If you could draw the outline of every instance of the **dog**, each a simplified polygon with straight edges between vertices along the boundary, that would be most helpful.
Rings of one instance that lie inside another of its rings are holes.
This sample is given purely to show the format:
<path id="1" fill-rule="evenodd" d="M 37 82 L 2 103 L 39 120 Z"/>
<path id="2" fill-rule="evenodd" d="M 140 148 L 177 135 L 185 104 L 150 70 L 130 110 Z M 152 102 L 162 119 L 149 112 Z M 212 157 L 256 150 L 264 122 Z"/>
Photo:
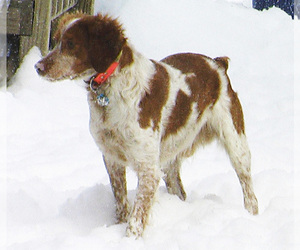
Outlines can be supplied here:
<path id="1" fill-rule="evenodd" d="M 54 38 L 57 43 L 56 47 L 35 65 L 38 74 L 50 81 L 67 79 L 82 78 L 89 83 L 87 88 L 90 113 L 90 131 L 103 156 L 104 161 L 110 180 L 116 203 L 116 215 L 118 223 L 128 222 L 126 232 L 127 236 L 139 237 L 143 234 L 161 177 L 166 185 L 168 193 L 176 195 L 183 201 L 187 198 L 180 178 L 180 169 L 183 159 L 192 156 L 198 147 L 217 139 L 227 152 L 241 185 L 244 197 L 244 207 L 253 215 L 258 214 L 258 202 L 253 190 L 251 174 L 251 157 L 245 133 L 243 111 L 237 95 L 232 89 L 227 72 L 229 59 L 225 57 L 210 58 L 201 54 L 185 53 L 171 55 L 160 61 L 150 60 L 137 51 L 124 35 L 124 29 L 117 19 L 101 14 L 90 16 L 78 13 L 65 15 L 61 20 Z M 127 200 L 126 174 L 126 166 L 131 166 L 138 176 L 138 188 L 132 210 Z"/>

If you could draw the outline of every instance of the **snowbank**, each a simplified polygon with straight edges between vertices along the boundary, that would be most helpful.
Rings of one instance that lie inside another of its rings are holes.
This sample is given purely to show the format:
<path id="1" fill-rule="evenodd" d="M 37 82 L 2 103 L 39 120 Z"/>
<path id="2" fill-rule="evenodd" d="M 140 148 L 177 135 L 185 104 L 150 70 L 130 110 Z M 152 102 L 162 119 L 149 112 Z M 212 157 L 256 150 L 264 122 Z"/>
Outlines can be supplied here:
<path id="1" fill-rule="evenodd" d="M 149 224 L 142 239 L 136 240 L 124 237 L 126 225 L 115 225 L 113 197 L 101 156 L 88 131 L 88 109 L 85 89 L 80 81 L 47 82 L 39 78 L 32 65 L 42 57 L 37 48 L 33 48 L 28 54 L 6 94 L 0 92 L 0 100 L 6 99 L 7 113 L 7 170 L 7 248 L 13 250 L 26 249 L 176 249 L 291 249 L 295 246 L 294 237 L 295 209 L 293 196 L 294 180 L 294 141 L 293 42 L 293 22 L 287 14 L 276 8 L 261 12 L 248 8 L 247 4 L 237 4 L 233 1 L 209 0 L 149 0 L 103 1 L 96 8 L 119 17 L 124 24 L 127 35 L 140 51 L 150 58 L 159 59 L 176 52 L 193 51 L 213 57 L 226 55 L 231 58 L 229 73 L 233 87 L 238 93 L 244 109 L 248 139 L 252 153 L 252 162 L 254 186 L 259 201 L 260 215 L 253 217 L 244 210 L 241 189 L 227 157 L 216 143 L 199 151 L 194 157 L 185 161 L 182 171 L 182 178 L 188 197 L 186 203 L 168 194 L 162 182 L 152 211 Z M 129 198 L 134 198 L 137 177 L 129 169 L 128 174 Z"/>

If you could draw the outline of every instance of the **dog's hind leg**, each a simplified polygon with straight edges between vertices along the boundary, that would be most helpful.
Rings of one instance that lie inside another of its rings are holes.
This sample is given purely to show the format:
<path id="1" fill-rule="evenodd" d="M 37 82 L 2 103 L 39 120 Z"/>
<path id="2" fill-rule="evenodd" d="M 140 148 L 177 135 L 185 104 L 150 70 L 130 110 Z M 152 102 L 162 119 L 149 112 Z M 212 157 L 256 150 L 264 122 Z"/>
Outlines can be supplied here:
<path id="1" fill-rule="evenodd" d="M 177 158 L 172 162 L 168 164 L 168 165 L 163 168 L 164 175 L 163 178 L 167 188 L 168 192 L 168 193 L 176 195 L 182 200 L 185 200 L 186 198 L 186 194 L 183 187 L 180 175 L 181 160 Z"/>
<path id="2" fill-rule="evenodd" d="M 247 210 L 253 215 L 258 214 L 258 204 L 257 199 L 254 193 L 251 174 L 251 156 L 247 141 L 246 136 L 244 132 L 244 123 L 242 109 L 239 101 L 237 95 L 233 91 L 229 84 L 228 91 L 230 102 L 230 110 L 224 110 L 219 111 L 220 116 L 218 120 L 217 127 L 215 127 L 216 131 L 221 142 L 224 146 L 230 158 L 232 164 L 239 179 L 242 189 L 244 197 L 244 205 Z"/>
<path id="3" fill-rule="evenodd" d="M 127 219 L 129 215 L 129 204 L 127 198 L 126 172 L 126 170 L 125 166 L 119 165 L 111 162 L 103 156 L 103 158 L 107 171 L 109 175 L 111 185 L 115 199 L 116 203 L 116 212 L 117 222 L 120 223 L 127 222 Z"/>
<path id="4" fill-rule="evenodd" d="M 250 213 L 254 215 L 258 214 L 258 204 L 257 199 L 254 193 L 251 174 L 251 156 L 246 139 L 246 136 L 243 134 L 239 135 L 235 133 L 228 135 L 225 131 L 225 138 L 226 138 L 224 142 L 225 148 L 230 158 L 232 164 L 238 177 L 243 191 L 244 199 L 244 206 Z"/>

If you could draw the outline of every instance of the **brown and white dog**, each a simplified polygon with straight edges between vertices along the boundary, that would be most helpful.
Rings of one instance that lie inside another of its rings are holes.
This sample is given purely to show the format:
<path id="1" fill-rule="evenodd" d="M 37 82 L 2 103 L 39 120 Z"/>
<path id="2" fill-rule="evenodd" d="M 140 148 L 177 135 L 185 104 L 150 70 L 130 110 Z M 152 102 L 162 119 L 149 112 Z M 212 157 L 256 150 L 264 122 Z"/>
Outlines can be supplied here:
<path id="1" fill-rule="evenodd" d="M 251 170 L 251 158 L 245 134 L 243 114 L 237 94 L 233 91 L 227 73 L 228 57 L 209 58 L 203 55 L 188 53 L 171 55 L 160 61 L 149 60 L 135 50 L 125 37 L 123 29 L 117 20 L 102 15 L 90 16 L 79 14 L 63 16 L 55 36 L 57 47 L 35 65 L 37 72 L 42 76 L 51 81 L 80 77 L 104 79 L 99 81 L 92 81 L 88 91 L 88 100 L 90 108 L 90 131 L 103 156 L 115 198 L 117 219 L 119 223 L 128 221 L 127 235 L 141 236 L 145 227 L 151 206 L 161 178 L 165 181 L 169 193 L 177 195 L 180 199 L 185 200 L 186 196 L 180 177 L 180 168 L 182 160 L 191 156 L 200 145 L 204 145 L 217 138 L 228 154 L 238 177 L 243 191 L 245 208 L 252 214 L 258 214 L 258 203 L 252 187 Z M 127 201 L 126 174 L 126 166 L 130 166 L 136 171 L 138 178 L 138 189 L 132 211 Z"/>

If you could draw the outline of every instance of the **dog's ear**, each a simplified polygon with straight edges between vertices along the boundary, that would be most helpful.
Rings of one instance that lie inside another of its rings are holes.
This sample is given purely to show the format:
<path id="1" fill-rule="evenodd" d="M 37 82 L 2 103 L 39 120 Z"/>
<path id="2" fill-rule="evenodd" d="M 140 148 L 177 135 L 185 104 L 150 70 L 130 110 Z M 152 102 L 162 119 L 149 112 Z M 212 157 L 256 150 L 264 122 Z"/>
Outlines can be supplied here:
<path id="1" fill-rule="evenodd" d="M 88 39 L 88 51 L 91 64 L 94 69 L 98 72 L 105 72 L 110 65 L 117 57 L 126 41 L 126 39 L 124 36 L 122 27 L 115 18 L 113 19 L 107 16 L 98 15 L 92 17 L 88 21 L 87 25 Z"/>

